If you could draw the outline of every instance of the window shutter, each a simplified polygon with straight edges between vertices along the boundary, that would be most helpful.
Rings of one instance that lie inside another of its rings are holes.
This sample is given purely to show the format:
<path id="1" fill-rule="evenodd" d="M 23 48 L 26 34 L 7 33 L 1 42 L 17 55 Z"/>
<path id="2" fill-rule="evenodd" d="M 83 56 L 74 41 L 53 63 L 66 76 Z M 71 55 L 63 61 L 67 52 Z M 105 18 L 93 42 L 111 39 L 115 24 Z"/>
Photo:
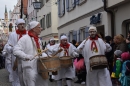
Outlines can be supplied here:
<path id="1" fill-rule="evenodd" d="M 71 40 L 76 40 L 77 42 L 77 31 L 73 31 L 73 39 Z"/>
<path id="2" fill-rule="evenodd" d="M 76 0 L 76 5 L 79 5 L 79 0 Z"/>
<path id="3" fill-rule="evenodd" d="M 85 37 L 87 38 L 89 36 L 89 32 L 88 31 L 89 27 L 86 27 L 85 30 Z"/>
<path id="4" fill-rule="evenodd" d="M 69 10 L 69 0 L 66 0 L 66 9 L 68 13 Z"/>
<path id="5" fill-rule="evenodd" d="M 75 39 L 77 42 L 77 31 L 75 31 Z"/>
<path id="6" fill-rule="evenodd" d="M 45 16 L 42 20 L 43 23 L 42 28 L 45 29 Z"/>
<path id="7" fill-rule="evenodd" d="M 51 27 L 51 13 L 49 13 L 49 27 Z"/>
<path id="8" fill-rule="evenodd" d="M 78 30 L 77 33 L 77 42 L 80 42 L 80 30 Z"/>
<path id="9" fill-rule="evenodd" d="M 74 9 L 76 6 L 76 0 L 73 0 L 73 4 L 72 5 Z"/>
<path id="10" fill-rule="evenodd" d="M 65 13 L 65 0 L 63 0 L 62 4 L 63 3 L 62 13 L 62 17 Z"/>
<path id="11" fill-rule="evenodd" d="M 46 26 L 48 29 L 48 13 L 46 16 Z"/>
<path id="12" fill-rule="evenodd" d="M 61 13 L 60 15 L 60 0 L 58 0 L 58 15 L 60 18 Z"/>
<path id="13" fill-rule="evenodd" d="M 70 33 L 68 33 L 68 40 L 70 43 Z"/>

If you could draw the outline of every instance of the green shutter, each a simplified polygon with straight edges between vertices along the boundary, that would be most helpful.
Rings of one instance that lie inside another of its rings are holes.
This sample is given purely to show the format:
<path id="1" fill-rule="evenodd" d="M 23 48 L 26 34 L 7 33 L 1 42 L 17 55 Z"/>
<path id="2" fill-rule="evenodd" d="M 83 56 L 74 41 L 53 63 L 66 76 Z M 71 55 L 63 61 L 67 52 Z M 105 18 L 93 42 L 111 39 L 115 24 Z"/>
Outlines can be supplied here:
<path id="1" fill-rule="evenodd" d="M 48 29 L 48 13 L 46 16 L 46 26 Z"/>
<path id="2" fill-rule="evenodd" d="M 49 27 L 51 27 L 51 13 L 49 13 Z"/>

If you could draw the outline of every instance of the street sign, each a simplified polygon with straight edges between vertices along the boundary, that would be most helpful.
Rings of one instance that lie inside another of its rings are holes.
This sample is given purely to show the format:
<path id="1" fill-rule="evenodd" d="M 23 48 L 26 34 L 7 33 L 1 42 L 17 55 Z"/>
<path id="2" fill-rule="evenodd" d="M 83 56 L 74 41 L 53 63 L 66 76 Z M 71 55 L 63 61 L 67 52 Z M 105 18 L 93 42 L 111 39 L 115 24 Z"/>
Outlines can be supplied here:
<path id="1" fill-rule="evenodd" d="M 41 2 L 33 2 L 34 9 L 41 9 Z"/>

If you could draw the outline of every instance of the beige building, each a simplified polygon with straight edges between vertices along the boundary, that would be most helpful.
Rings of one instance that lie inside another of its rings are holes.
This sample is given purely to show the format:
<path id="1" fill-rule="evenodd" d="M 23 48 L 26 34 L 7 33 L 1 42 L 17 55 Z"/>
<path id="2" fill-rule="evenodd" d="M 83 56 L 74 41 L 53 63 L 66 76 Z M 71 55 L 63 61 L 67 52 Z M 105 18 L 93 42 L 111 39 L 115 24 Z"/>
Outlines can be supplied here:
<path id="1" fill-rule="evenodd" d="M 114 18 L 114 31 L 115 35 L 118 34 L 122 34 L 126 37 L 128 33 L 129 30 L 130 32 L 130 0 L 108 0 L 108 8 L 113 11 L 115 17 Z"/>
<path id="2" fill-rule="evenodd" d="M 38 10 L 37 15 L 37 20 L 41 23 L 42 31 L 40 36 L 44 45 L 45 41 L 47 43 L 48 42 L 50 38 L 55 38 L 53 39 L 58 40 L 58 29 L 57 31 L 58 23 L 58 11 L 57 7 L 56 0 L 39 0 L 40 3 L 41 1 L 41 8 L 42 9 Z"/>
<path id="3" fill-rule="evenodd" d="M 72 42 L 72 40 L 75 40 L 79 42 L 83 40 L 89 35 L 88 32 L 88 28 L 92 25 L 96 26 L 98 30 L 98 33 L 100 33 L 104 35 L 102 36 L 111 35 L 111 29 L 110 16 L 106 11 L 105 13 L 103 6 L 104 8 L 104 5 L 102 1 L 103 0 L 58 0 L 58 26 L 59 36 L 63 33 L 65 33 L 68 37 L 70 42 Z"/>

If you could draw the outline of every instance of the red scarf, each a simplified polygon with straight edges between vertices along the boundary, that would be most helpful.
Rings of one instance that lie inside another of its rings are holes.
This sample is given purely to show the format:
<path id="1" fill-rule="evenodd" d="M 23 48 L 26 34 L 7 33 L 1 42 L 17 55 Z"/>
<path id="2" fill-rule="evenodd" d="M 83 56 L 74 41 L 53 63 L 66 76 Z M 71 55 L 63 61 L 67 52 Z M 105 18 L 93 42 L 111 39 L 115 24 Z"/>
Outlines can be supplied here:
<path id="1" fill-rule="evenodd" d="M 69 55 L 68 51 L 70 44 L 68 42 L 66 45 L 60 44 L 60 47 L 64 48 L 65 54 L 64 52 L 65 56 L 67 54 L 68 57 Z"/>
<path id="2" fill-rule="evenodd" d="M 90 36 L 90 40 L 92 40 L 91 46 L 91 50 L 95 52 L 98 52 L 98 50 L 95 40 L 98 40 L 98 36 L 94 37 L 96 38 L 91 38 Z"/>
<path id="3" fill-rule="evenodd" d="M 38 49 L 40 49 L 39 38 L 39 37 L 34 35 L 31 31 L 28 31 L 28 34 L 29 36 L 34 38 L 37 48 Z"/>
<path id="4" fill-rule="evenodd" d="M 19 40 L 22 36 L 23 35 L 27 33 L 27 31 L 25 30 L 20 31 L 18 28 L 16 31 L 17 34 L 19 34 Z"/>

